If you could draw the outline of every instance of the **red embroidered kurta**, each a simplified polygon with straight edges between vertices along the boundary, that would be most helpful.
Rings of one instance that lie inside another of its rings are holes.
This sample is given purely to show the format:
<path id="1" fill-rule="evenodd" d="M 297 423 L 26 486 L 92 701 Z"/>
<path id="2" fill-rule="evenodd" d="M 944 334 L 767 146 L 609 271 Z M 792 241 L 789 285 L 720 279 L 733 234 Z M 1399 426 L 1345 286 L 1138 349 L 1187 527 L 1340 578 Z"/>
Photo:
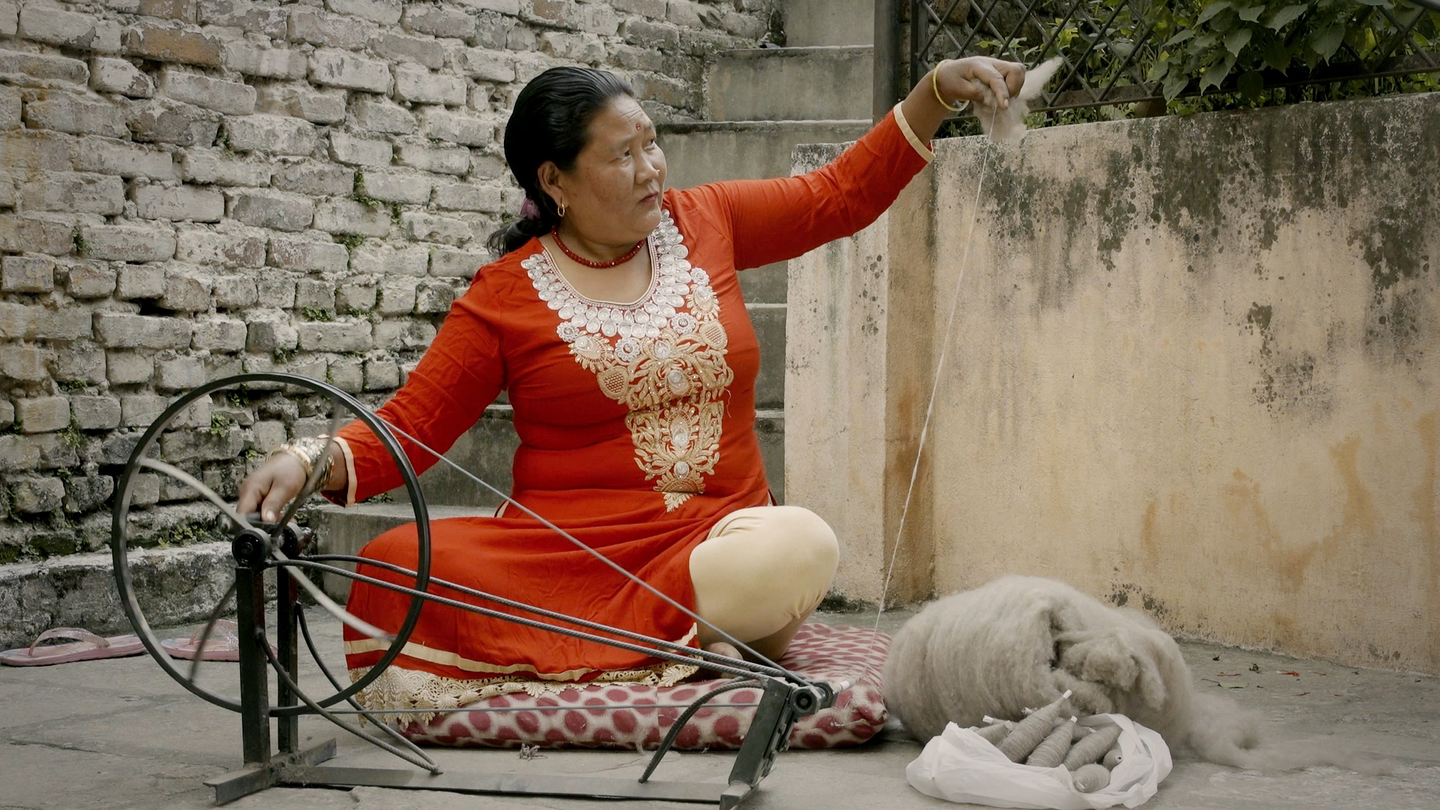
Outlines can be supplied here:
<path id="1" fill-rule="evenodd" d="M 425 356 L 397 395 L 379 410 L 383 418 L 442 452 L 475 423 L 501 390 L 508 391 L 520 444 L 514 460 L 513 498 L 677 601 L 693 608 L 688 556 L 721 517 L 736 509 L 767 504 L 769 494 L 753 424 L 759 346 L 742 299 L 737 271 L 791 258 L 867 226 L 886 209 L 927 159 L 910 143 L 893 113 L 830 165 L 800 177 L 720 183 L 665 193 L 663 222 L 649 237 L 653 283 L 640 301 L 627 305 L 586 300 L 567 284 L 537 239 L 484 267 L 454 306 Z M 617 680 L 667 682 L 689 673 L 646 656 L 430 604 L 401 657 L 371 689 L 371 705 L 453 706 L 546 681 Z M 694 621 L 512 506 L 499 517 L 437 520 L 432 523 L 432 575 L 522 602 L 657 637 L 694 643 Z M 353 459 L 356 500 L 393 488 L 401 481 L 387 453 L 362 425 L 342 430 Z M 410 599 L 355 582 L 348 608 L 384 630 L 397 630 Z M 364 556 L 413 567 L 416 555 L 413 525 L 387 532 L 365 547 Z M 374 664 L 388 644 L 345 631 L 348 665 L 354 671 Z M 417 471 L 434 463 L 428 453 L 408 452 Z M 362 566 L 362 573 L 401 582 L 395 575 Z"/>

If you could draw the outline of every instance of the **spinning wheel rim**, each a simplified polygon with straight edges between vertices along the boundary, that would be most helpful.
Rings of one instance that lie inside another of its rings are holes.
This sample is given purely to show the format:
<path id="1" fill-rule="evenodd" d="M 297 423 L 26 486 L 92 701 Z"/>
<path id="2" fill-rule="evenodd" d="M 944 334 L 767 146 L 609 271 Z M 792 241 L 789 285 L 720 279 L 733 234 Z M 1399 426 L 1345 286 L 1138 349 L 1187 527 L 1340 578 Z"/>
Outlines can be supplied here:
<path id="1" fill-rule="evenodd" d="M 378 437 L 399 468 L 416 521 L 417 551 L 414 588 L 423 593 L 428 591 L 431 559 L 430 529 L 427 506 L 414 467 L 388 425 L 351 395 L 330 384 L 307 377 L 279 372 L 257 372 L 220 378 L 197 387 L 179 397 L 150 424 L 130 454 L 117 489 L 112 518 L 111 546 L 114 575 L 122 608 L 145 648 L 167 674 L 195 695 L 215 705 L 240 713 L 242 701 L 211 692 L 187 677 L 163 649 L 138 601 L 130 566 L 127 535 L 131 488 L 137 475 L 147 470 L 140 463 L 173 419 L 199 399 L 226 388 L 256 383 L 289 385 L 323 394 L 347 408 Z M 374 681 L 401 654 L 415 628 L 427 598 L 423 595 L 414 596 L 403 622 L 382 657 L 350 685 L 314 703 L 324 707 L 352 697 Z M 306 705 L 270 707 L 269 716 L 276 717 L 313 713 Z"/>

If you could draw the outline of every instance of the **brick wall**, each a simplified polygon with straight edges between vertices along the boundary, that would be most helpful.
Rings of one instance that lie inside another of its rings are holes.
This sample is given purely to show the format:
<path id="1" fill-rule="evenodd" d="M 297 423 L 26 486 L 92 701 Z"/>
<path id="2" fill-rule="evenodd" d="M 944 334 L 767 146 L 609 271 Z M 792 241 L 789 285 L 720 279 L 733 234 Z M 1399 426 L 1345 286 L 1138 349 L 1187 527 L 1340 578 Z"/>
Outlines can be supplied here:
<path id="1" fill-rule="evenodd" d="M 600 65 L 629 76 L 658 120 L 696 118 L 702 105 L 702 62 L 714 50 L 749 45 L 766 33 L 772 0 L 464 0 L 429 2 L 390 0 L 108 0 L 72 3 L 0 0 L 0 551 L 0 564 L 94 550 L 106 544 L 116 477 L 141 431 L 179 394 L 210 379 L 250 371 L 283 370 L 323 378 L 376 404 L 397 386 L 477 267 L 488 259 L 483 239 L 520 202 L 499 149 L 501 127 L 515 93 L 533 76 L 556 63 Z M 229 493 L 248 463 L 307 414 L 305 407 L 259 393 L 200 404 L 185 419 L 193 471 Z M 156 529 L 183 527 L 199 513 L 186 488 L 147 478 L 137 502 Z"/>

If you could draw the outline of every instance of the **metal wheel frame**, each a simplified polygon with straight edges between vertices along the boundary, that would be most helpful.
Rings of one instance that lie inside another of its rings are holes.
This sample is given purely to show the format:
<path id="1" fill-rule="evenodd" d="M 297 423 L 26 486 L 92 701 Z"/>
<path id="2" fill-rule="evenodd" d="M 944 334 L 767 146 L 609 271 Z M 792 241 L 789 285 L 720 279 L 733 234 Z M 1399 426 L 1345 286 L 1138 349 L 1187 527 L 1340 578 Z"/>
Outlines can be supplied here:
<path id="1" fill-rule="evenodd" d="M 402 624 L 384 655 L 351 685 L 315 703 L 323 707 L 348 699 L 373 682 L 401 653 L 418 622 L 430 580 L 431 547 L 428 511 L 416 472 L 389 426 L 351 395 L 323 381 L 292 374 L 270 372 L 235 375 L 218 379 L 193 389 L 177 399 L 147 429 L 129 457 L 116 492 L 112 524 L 112 559 L 121 605 L 147 651 L 173 679 L 205 701 L 238 713 L 242 711 L 241 701 L 210 692 L 186 676 L 162 648 L 137 599 L 129 562 L 127 537 L 131 490 L 137 475 L 147 473 L 141 463 L 173 419 L 199 399 L 219 390 L 255 383 L 288 385 L 323 394 L 348 409 L 380 439 L 402 475 L 416 521 L 418 549 L 414 589 L 423 593 L 414 596 Z M 306 705 L 269 707 L 268 716 L 279 717 L 313 713 Z M 277 599 L 287 599 L 287 594 L 277 594 Z"/>
<path id="2" fill-rule="evenodd" d="M 118 488 L 112 526 L 113 563 L 121 604 L 147 651 L 173 679 L 202 699 L 240 714 L 244 767 L 207 781 L 219 805 L 276 786 L 345 788 L 363 785 L 476 794 L 533 795 L 701 802 L 732 810 L 753 793 L 786 746 L 795 720 L 829 706 L 848 683 L 813 682 L 766 659 L 756 664 L 580 619 L 432 578 L 428 511 L 419 482 L 397 435 L 453 466 L 443 455 L 382 420 L 345 392 L 311 378 L 278 373 L 232 375 L 203 385 L 176 399 L 144 433 L 129 458 Z M 592 775 L 447 774 L 412 741 L 383 722 L 353 699 L 355 694 L 379 677 L 403 650 L 425 604 L 431 602 L 684 663 L 705 660 L 711 668 L 747 679 L 702 695 L 685 710 L 686 720 L 716 695 L 751 683 L 763 693 L 725 785 L 702 782 L 654 782 L 649 778 L 686 721 L 677 721 L 639 781 Z M 375 561 L 374 565 L 414 580 L 413 588 L 337 567 L 331 562 L 371 563 L 348 555 L 304 554 L 311 532 L 292 523 L 294 513 L 316 488 L 317 468 L 277 522 L 255 525 L 186 470 L 147 458 L 171 420 L 198 400 L 224 388 L 250 383 L 289 385 L 331 398 L 333 435 L 342 404 L 378 436 L 400 470 L 416 517 L 418 551 L 415 571 Z M 216 695 L 184 676 L 160 645 L 136 597 L 129 556 L 128 527 L 132 489 L 142 469 L 170 476 L 206 498 L 235 525 L 230 551 L 235 563 L 233 584 L 211 612 L 202 643 L 233 593 L 240 632 L 240 701 Z M 304 585 L 324 608 L 348 626 L 378 637 L 383 634 L 329 599 L 305 574 L 306 569 L 339 575 L 411 596 L 410 611 L 382 657 L 348 688 L 335 679 L 314 647 L 295 589 Z M 337 754 L 334 740 L 302 750 L 298 722 L 301 715 L 318 716 L 427 772 L 322 765 Z M 336 692 L 321 701 L 312 700 L 298 685 L 297 636 L 303 634 L 310 653 Z M 548 624 L 428 592 L 432 585 L 585 628 L 588 632 Z M 276 646 L 268 643 L 264 570 L 276 571 Z M 385 728 L 395 745 L 343 721 L 339 715 L 355 713 Z M 508 502 L 586 549 L 567 533 L 500 493 Z M 279 705 L 272 705 L 269 671 L 274 670 Z M 324 708 L 344 700 L 356 709 L 352 712 Z M 271 742 L 271 719 L 278 728 L 278 752 Z M 596 557 L 634 580 L 633 575 L 596 553 Z M 699 622 L 701 618 L 669 599 Z"/>

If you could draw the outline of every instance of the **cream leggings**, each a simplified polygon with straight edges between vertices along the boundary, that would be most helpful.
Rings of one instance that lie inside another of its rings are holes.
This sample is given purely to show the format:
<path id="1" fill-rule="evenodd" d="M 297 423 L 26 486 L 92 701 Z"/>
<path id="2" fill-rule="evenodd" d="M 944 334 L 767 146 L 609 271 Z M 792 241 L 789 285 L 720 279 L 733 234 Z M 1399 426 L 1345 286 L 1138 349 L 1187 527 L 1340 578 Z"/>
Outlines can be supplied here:
<path id="1" fill-rule="evenodd" d="M 740 509 L 724 517 L 692 552 L 689 561 L 698 615 L 772 660 L 781 655 L 806 617 L 816 608 L 827 592 L 838 562 L 838 544 L 832 529 L 815 513 L 797 506 L 765 506 Z M 698 632 L 701 647 L 724 640 L 703 625 Z"/>

